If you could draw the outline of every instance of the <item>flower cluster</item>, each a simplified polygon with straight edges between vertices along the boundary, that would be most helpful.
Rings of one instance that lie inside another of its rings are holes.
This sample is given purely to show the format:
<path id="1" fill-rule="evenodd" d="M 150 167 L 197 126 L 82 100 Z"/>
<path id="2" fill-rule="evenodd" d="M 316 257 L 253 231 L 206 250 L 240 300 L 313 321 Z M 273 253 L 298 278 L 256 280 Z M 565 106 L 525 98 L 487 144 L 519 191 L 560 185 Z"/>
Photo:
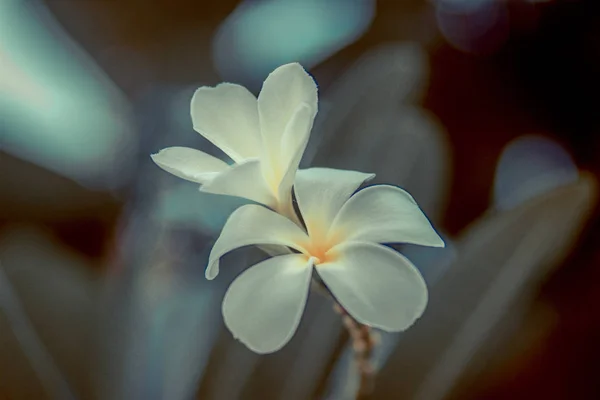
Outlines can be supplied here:
<path id="1" fill-rule="evenodd" d="M 363 183 L 373 178 L 374 174 L 325 168 L 298 169 L 317 111 L 317 85 L 298 63 L 280 66 L 268 76 L 257 98 L 242 86 L 227 83 L 198 89 L 192 98 L 191 111 L 194 129 L 226 153 L 234 161 L 233 165 L 194 149 L 179 147 L 165 148 L 151 158 L 163 169 L 177 176 L 200 184 L 203 192 L 243 197 L 258 203 L 242 206 L 231 214 L 211 251 L 205 277 L 211 281 L 218 275 L 220 258 L 230 251 L 247 245 L 280 246 L 290 251 L 274 256 L 247 269 L 235 279 L 228 289 L 222 307 L 225 324 L 234 336 L 256 353 L 271 353 L 283 347 L 295 333 L 306 303 L 314 268 L 322 281 L 345 310 L 360 323 L 388 331 L 405 331 L 423 312 L 427 302 L 427 288 L 421 275 L 410 260 L 381 243 L 409 243 L 443 248 L 444 243 L 414 200 L 406 191 L 394 186 L 376 185 L 357 191 Z M 294 209 L 294 196 L 299 214 Z"/>

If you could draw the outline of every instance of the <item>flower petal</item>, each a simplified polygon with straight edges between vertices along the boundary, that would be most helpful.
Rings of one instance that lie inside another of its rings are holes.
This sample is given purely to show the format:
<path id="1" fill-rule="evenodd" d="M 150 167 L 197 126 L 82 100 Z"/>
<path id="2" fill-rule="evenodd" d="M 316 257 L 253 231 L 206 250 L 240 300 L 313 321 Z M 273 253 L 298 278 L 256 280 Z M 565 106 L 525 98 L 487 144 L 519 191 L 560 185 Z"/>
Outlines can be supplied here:
<path id="1" fill-rule="evenodd" d="M 364 181 L 371 179 L 376 175 L 354 171 L 325 168 L 311 168 L 298 171 L 294 185 L 294 189 L 300 210 L 310 236 L 324 239 L 333 221 L 343 205 Z"/>
<path id="2" fill-rule="evenodd" d="M 201 192 L 235 196 L 244 198 L 272 207 L 277 203 L 275 196 L 265 181 L 262 174 L 260 162 L 257 160 L 250 160 L 233 166 L 216 176 L 210 181 L 200 188 Z"/>
<path id="3" fill-rule="evenodd" d="M 264 207 L 257 205 L 245 205 L 233 212 L 227 221 L 219 237 L 212 248 L 209 258 L 209 262 L 205 273 L 206 279 L 213 280 L 219 272 L 219 259 L 225 254 L 240 247 L 252 245 L 281 245 L 290 247 L 300 251 L 305 251 L 300 244 L 307 241 L 308 237 L 298 226 L 288 219 Z"/>
<path id="4" fill-rule="evenodd" d="M 336 246 L 331 250 L 334 261 L 317 265 L 316 268 L 321 278 L 339 302 L 355 319 L 361 323 L 391 332 L 404 330 L 411 326 L 422 314 L 425 309 L 428 297 L 426 284 L 417 269 L 408 259 L 391 249 L 381 245 L 369 243 L 353 242 Z"/>
<path id="5" fill-rule="evenodd" d="M 280 256 L 268 259 L 246 270 L 234 280 L 226 292 L 222 308 L 225 324 L 235 337 L 253 351 L 262 354 L 269 353 L 279 350 L 289 341 L 296 331 L 306 304 L 312 272 L 312 261 L 299 254 Z"/>
<path id="6" fill-rule="evenodd" d="M 239 85 L 228 83 L 223 83 L 213 87 L 200 87 L 194 94 L 191 103 L 191 115 L 194 129 L 222 150 L 237 163 L 246 159 L 259 157 L 261 146 L 260 130 L 256 97 L 245 88 Z"/>
<path id="7" fill-rule="evenodd" d="M 307 145 L 314 118 L 313 112 L 307 103 L 302 103 L 286 127 L 282 140 L 280 155 L 280 165 L 271 167 L 274 169 L 279 168 L 280 182 L 277 183 L 277 192 L 281 202 L 291 201 L 291 196 L 292 188 L 299 165 Z"/>
<path id="8" fill-rule="evenodd" d="M 282 140 L 288 124 L 297 112 L 299 107 L 304 103 L 308 104 L 309 111 L 306 116 L 304 110 L 301 114 L 302 118 L 306 118 L 310 121 L 298 125 L 302 127 L 306 125 L 312 127 L 312 123 L 317 111 L 317 87 L 312 77 L 297 63 L 292 63 L 281 66 L 275 70 L 266 78 L 258 98 L 258 110 L 262 140 L 270 156 L 275 159 L 287 159 L 294 155 L 296 146 L 291 143 L 301 143 L 305 141 L 304 135 L 308 134 L 304 128 L 290 132 L 291 138 L 285 139 L 290 145 L 286 147 L 285 154 L 278 155 L 282 150 Z M 279 165 L 278 161 L 273 163 Z"/>
<path id="9" fill-rule="evenodd" d="M 444 247 L 444 242 L 436 232 L 413 198 L 405 191 L 396 187 L 385 185 L 375 185 L 358 192 L 342 207 L 333 224 L 330 233 L 339 235 L 346 240 L 386 243 L 409 243 L 437 247 Z"/>
<path id="10" fill-rule="evenodd" d="M 152 160 L 162 169 L 174 175 L 187 180 L 203 184 L 209 181 L 219 173 L 224 171 L 229 168 L 228 164 L 221 160 L 198 150 L 184 147 L 171 147 L 160 150 L 157 154 L 151 154 Z"/>

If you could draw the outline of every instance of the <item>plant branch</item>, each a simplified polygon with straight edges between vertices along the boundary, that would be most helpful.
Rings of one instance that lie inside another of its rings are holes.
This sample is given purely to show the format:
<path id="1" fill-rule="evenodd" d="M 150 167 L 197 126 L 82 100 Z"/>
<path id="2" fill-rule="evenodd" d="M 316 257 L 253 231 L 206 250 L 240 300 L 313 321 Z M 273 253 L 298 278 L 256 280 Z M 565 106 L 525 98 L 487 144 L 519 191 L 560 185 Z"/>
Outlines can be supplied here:
<path id="1" fill-rule="evenodd" d="M 350 316 L 346 310 L 334 299 L 334 310 L 341 315 L 343 324 L 347 329 L 352 341 L 352 346 L 359 375 L 359 384 L 356 396 L 356 400 L 367 400 L 373 392 L 376 370 L 371 362 L 371 358 L 375 344 L 375 339 L 370 327 L 360 323 Z"/>
<path id="2" fill-rule="evenodd" d="M 337 300 L 326 286 L 320 281 L 315 281 L 317 288 L 323 293 L 332 299 L 334 304 L 333 309 L 342 317 L 342 322 L 349 334 L 359 375 L 359 383 L 356 395 L 356 400 L 364 400 L 369 399 L 373 391 L 376 371 L 371 361 L 373 350 L 376 343 L 376 339 L 374 334 L 369 326 L 362 324 L 352 317 L 342 305 Z"/>

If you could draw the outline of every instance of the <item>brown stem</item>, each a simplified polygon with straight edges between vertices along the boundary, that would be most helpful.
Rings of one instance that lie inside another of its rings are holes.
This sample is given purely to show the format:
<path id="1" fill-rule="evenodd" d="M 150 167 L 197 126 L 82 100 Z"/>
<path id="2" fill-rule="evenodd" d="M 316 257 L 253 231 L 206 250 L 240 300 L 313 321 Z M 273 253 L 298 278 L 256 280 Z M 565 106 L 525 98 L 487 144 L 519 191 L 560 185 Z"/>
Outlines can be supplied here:
<path id="1" fill-rule="evenodd" d="M 342 321 L 348 332 L 352 341 L 352 345 L 359 374 L 359 386 L 356 395 L 356 400 L 365 400 L 369 398 L 373 391 L 375 374 L 375 369 L 370 360 L 375 343 L 374 336 L 371 331 L 370 327 L 360 323 L 350 316 L 346 310 L 334 299 L 334 310 L 342 316 Z"/>
<path id="2" fill-rule="evenodd" d="M 317 289 L 331 298 L 334 304 L 333 309 L 342 317 L 342 321 L 348 332 L 351 340 L 359 375 L 359 386 L 356 395 L 356 400 L 365 400 L 369 399 L 373 391 L 376 371 L 373 365 L 370 361 L 376 341 L 374 334 L 369 326 L 362 324 L 355 320 L 335 298 L 328 288 L 322 282 L 314 281 Z"/>

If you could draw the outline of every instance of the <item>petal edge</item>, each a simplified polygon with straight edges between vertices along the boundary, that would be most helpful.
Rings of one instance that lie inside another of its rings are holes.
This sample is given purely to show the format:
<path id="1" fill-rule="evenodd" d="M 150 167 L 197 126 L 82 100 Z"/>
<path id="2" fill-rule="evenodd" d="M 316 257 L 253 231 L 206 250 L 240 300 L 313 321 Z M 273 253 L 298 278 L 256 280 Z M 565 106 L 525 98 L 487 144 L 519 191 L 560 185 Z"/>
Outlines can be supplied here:
<path id="1" fill-rule="evenodd" d="M 312 273 L 312 261 L 299 254 L 291 254 L 268 259 L 247 269 L 233 281 L 226 293 L 223 301 L 222 310 L 225 324 L 235 338 L 239 340 L 256 353 L 265 354 L 274 352 L 282 348 L 293 336 L 300 322 L 307 301 Z"/>
<path id="2" fill-rule="evenodd" d="M 152 160 L 162 169 L 176 176 L 186 180 L 202 184 L 206 183 L 211 180 L 218 174 L 228 169 L 229 165 L 223 161 L 204 152 L 191 148 L 174 146 L 174 147 L 164 148 L 157 153 L 151 155 Z"/>
<path id="3" fill-rule="evenodd" d="M 241 247 L 252 245 L 280 245 L 289 247 L 301 251 L 305 250 L 298 244 L 307 241 L 307 235 L 296 225 L 288 219 L 264 207 L 252 204 L 243 206 L 234 211 L 227 221 L 219 237 L 211 250 L 207 267 L 205 273 L 206 279 L 213 280 L 219 273 L 219 259 L 228 252 Z"/>
<path id="4" fill-rule="evenodd" d="M 212 180 L 200 188 L 201 191 L 209 193 L 234 196 L 245 198 L 265 205 L 272 208 L 277 202 L 276 198 L 272 192 L 271 188 L 266 183 L 262 174 L 262 168 L 259 160 L 253 159 L 232 166 L 227 170 L 214 177 Z"/>
<path id="5" fill-rule="evenodd" d="M 223 151 L 236 162 L 240 162 L 246 159 L 258 157 L 261 145 L 260 129 L 259 125 L 257 100 L 255 96 L 242 86 L 230 83 L 222 83 L 214 87 L 203 86 L 196 90 L 191 100 L 190 111 L 194 129 L 203 136 Z"/>
<path id="6" fill-rule="evenodd" d="M 410 194 L 401 188 L 387 185 L 376 185 L 365 188 L 354 195 L 344 204 L 332 225 L 332 232 L 343 236 L 345 240 L 381 243 L 408 243 L 434 247 L 445 247 L 444 242 L 434 229 L 429 221 Z"/>
<path id="7" fill-rule="evenodd" d="M 333 249 L 336 261 L 315 266 L 320 276 L 342 306 L 359 322 L 371 326 L 392 332 L 403 331 L 412 325 L 422 314 L 426 307 L 428 296 L 426 284 L 420 273 L 408 259 L 390 248 L 377 244 L 357 242 L 351 242 L 337 246 Z"/>

